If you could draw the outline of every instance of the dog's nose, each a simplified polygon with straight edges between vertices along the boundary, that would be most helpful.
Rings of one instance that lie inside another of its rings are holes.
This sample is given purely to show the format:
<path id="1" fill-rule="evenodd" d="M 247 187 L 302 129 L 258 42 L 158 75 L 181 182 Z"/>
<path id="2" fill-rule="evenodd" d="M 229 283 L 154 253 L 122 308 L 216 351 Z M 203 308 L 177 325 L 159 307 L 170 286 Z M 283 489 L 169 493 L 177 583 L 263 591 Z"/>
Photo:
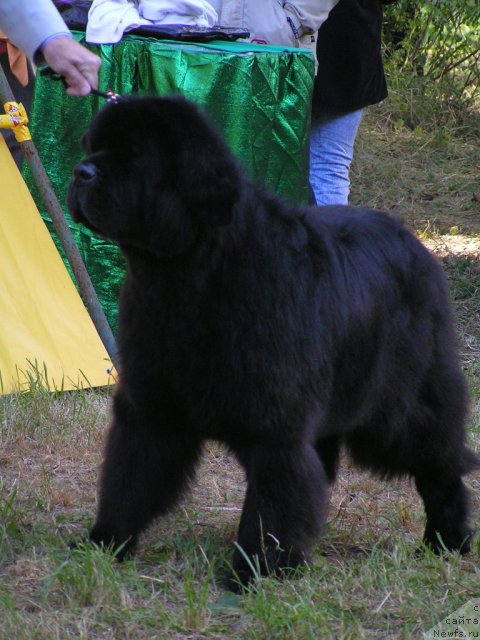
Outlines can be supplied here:
<path id="1" fill-rule="evenodd" d="M 92 162 L 83 161 L 76 165 L 73 172 L 75 177 L 80 180 L 86 182 L 92 181 L 96 176 L 96 167 Z"/>

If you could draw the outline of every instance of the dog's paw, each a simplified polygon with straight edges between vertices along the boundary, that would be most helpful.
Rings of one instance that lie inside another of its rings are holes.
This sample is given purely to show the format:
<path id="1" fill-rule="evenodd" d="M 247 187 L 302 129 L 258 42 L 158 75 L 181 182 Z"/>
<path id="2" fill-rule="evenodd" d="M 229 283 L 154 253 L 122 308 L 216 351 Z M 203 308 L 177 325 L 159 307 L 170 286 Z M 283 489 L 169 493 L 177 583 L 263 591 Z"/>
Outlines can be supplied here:
<path id="1" fill-rule="evenodd" d="M 463 529 L 446 533 L 442 533 L 435 531 L 426 531 L 423 540 L 423 547 L 428 549 L 437 555 L 441 555 L 445 553 L 458 551 L 461 555 L 465 555 L 470 552 L 471 545 L 471 541 L 475 532 L 470 529 Z"/>
<path id="2" fill-rule="evenodd" d="M 87 544 L 91 544 L 105 552 L 111 554 L 120 562 L 133 553 L 135 549 L 136 540 L 133 536 L 127 537 L 120 541 L 118 537 L 112 534 L 112 532 L 102 526 L 94 525 L 86 539 L 75 541 L 69 545 L 71 549 L 79 548 L 83 545 Z"/>

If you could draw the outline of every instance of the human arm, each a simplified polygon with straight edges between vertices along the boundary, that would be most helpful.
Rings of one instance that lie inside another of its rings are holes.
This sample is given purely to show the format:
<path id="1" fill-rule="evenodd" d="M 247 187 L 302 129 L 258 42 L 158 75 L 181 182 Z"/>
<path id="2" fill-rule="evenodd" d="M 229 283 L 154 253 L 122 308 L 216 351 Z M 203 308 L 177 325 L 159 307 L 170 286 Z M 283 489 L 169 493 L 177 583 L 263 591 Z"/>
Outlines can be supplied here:
<path id="1" fill-rule="evenodd" d="M 33 61 L 36 52 L 47 39 L 55 35 L 69 36 L 71 33 L 53 4 L 50 0 L 18 0 L 14 2 L 6 0 L 0 0 L 0 27 L 16 45 L 26 53 L 29 59 Z"/>
<path id="2" fill-rule="evenodd" d="M 92 87 L 96 88 L 98 84 L 98 69 L 100 65 L 100 59 L 88 50 L 73 40 L 71 33 L 53 4 L 50 0 L 18 0 L 14 2 L 7 0 L 0 0 L 0 27 L 16 45 L 26 53 L 30 60 L 38 64 L 45 62 L 55 71 L 61 74 L 66 80 L 68 87 L 67 91 L 72 95 L 87 95 Z"/>
<path id="3" fill-rule="evenodd" d="M 71 95 L 80 96 L 89 94 L 92 88 L 98 88 L 98 70 L 100 66 L 100 58 L 81 45 L 69 36 L 59 36 L 48 40 L 41 50 L 42 55 L 49 66 L 55 71 L 64 77 L 67 84 L 67 92 Z"/>

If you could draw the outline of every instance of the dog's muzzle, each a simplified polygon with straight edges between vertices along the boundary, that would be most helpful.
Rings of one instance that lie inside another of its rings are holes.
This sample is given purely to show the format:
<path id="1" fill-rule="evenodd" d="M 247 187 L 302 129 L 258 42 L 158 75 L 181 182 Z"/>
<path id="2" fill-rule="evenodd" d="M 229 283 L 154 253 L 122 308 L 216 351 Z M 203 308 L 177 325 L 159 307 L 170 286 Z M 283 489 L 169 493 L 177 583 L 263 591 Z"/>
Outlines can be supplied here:
<path id="1" fill-rule="evenodd" d="M 87 218 L 86 211 L 89 209 L 88 204 L 90 194 L 94 189 L 98 174 L 97 167 L 92 162 L 86 161 L 82 161 L 73 168 L 73 175 L 68 189 L 67 198 L 68 208 L 74 222 L 81 223 L 91 227 Z"/>

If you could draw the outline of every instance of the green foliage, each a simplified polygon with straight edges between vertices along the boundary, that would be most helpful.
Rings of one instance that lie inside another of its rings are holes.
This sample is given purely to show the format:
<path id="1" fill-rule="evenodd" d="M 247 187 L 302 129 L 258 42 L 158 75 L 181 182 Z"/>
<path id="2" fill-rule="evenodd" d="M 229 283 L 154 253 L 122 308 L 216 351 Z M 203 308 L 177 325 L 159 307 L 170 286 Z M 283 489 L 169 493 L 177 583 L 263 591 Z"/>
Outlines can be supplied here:
<path id="1" fill-rule="evenodd" d="M 445 100 L 451 103 L 473 106 L 480 96 L 480 3 L 476 0 L 432 0 L 428 2 L 414 2 L 410 0 L 399 0 L 387 8 L 385 13 L 384 40 L 387 70 L 400 72 L 411 79 L 412 86 L 423 87 L 435 85 Z"/>

